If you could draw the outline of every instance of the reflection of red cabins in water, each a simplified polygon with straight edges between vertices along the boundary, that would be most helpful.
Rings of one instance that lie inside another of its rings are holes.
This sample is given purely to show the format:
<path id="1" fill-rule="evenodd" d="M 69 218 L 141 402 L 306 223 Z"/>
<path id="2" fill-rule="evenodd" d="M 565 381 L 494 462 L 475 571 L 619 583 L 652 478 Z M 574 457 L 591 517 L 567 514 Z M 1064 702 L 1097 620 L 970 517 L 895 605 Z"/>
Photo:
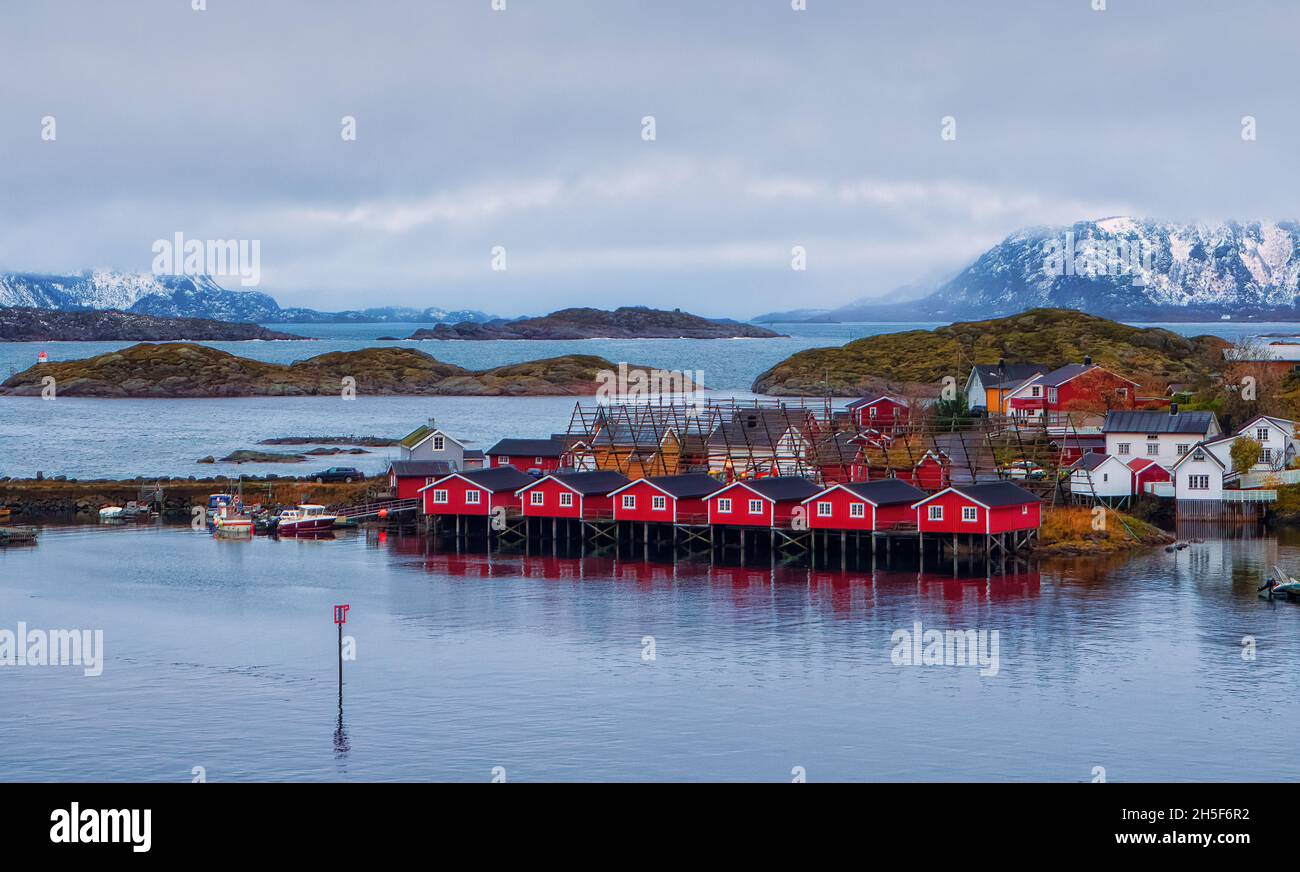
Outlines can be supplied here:
<path id="1" fill-rule="evenodd" d="M 914 504 L 928 495 L 913 485 L 897 479 L 883 479 L 878 481 L 837 484 L 803 501 L 809 528 L 815 530 L 848 531 L 887 530 L 901 523 L 915 523 Z"/>
<path id="2" fill-rule="evenodd" d="M 916 504 L 916 522 L 921 533 L 998 535 L 1002 533 L 1035 530 L 1040 526 L 1041 504 L 1036 495 L 1010 482 L 995 482 L 984 484 L 951 487 L 921 501 Z"/>
<path id="3" fill-rule="evenodd" d="M 710 567 L 709 574 L 709 581 L 714 584 L 725 585 L 739 591 L 761 591 L 768 593 L 773 581 L 772 574 L 770 568 L 736 566 L 727 566 L 715 564 Z"/>
<path id="4" fill-rule="evenodd" d="M 1042 576 L 1038 570 L 1029 570 L 1020 573 L 994 574 L 988 577 L 954 577 L 950 574 L 926 573 L 918 579 L 918 589 L 922 598 L 935 599 L 954 604 L 974 602 L 1006 601 L 1039 596 Z"/>
<path id="5" fill-rule="evenodd" d="M 819 493 L 821 488 L 802 476 L 780 476 L 733 483 L 707 498 L 710 524 L 722 526 L 789 527 L 795 513 L 806 499 Z"/>
<path id="6" fill-rule="evenodd" d="M 499 468 L 483 469 L 454 473 L 420 489 L 424 515 L 488 515 L 496 508 L 518 509 L 520 501 L 516 491 L 535 480 L 532 476 L 507 466 Z"/>
<path id="7" fill-rule="evenodd" d="M 612 517 L 612 493 L 629 484 L 628 477 L 614 471 L 555 472 L 522 488 L 517 493 L 521 500 L 522 513 L 527 517 L 594 520 Z"/>

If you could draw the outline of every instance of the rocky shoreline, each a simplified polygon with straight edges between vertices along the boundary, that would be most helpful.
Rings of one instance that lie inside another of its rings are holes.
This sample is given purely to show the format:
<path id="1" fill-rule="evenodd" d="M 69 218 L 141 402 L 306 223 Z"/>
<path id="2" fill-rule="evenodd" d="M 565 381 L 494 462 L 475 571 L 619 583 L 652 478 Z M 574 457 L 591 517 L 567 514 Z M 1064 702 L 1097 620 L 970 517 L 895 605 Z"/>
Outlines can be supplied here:
<path id="1" fill-rule="evenodd" d="M 0 341 L 171 341 L 175 340 L 208 341 L 286 340 L 311 341 L 307 337 L 271 330 L 252 323 L 234 323 L 201 318 L 174 318 L 108 310 L 67 311 L 21 307 L 0 307 Z"/>
<path id="2" fill-rule="evenodd" d="M 668 311 L 637 307 L 625 307 L 612 311 L 589 308 L 575 308 L 560 310 L 547 316 L 509 321 L 499 319 L 487 322 L 464 322 L 453 324 L 439 324 L 432 328 L 421 328 L 410 336 L 410 340 L 571 340 L 594 339 L 684 339 L 778 338 L 783 335 L 769 329 L 726 319 L 712 320 L 678 310 Z"/>

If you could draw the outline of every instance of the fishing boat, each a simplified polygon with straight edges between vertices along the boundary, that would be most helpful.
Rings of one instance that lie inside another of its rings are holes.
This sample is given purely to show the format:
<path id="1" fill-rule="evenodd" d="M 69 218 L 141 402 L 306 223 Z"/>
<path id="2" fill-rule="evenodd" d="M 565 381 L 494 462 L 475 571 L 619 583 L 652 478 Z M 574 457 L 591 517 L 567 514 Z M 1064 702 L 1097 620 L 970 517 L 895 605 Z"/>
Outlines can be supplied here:
<path id="1" fill-rule="evenodd" d="M 336 516 L 327 512 L 323 505 L 313 504 L 301 504 L 295 509 L 285 509 L 277 516 L 276 531 L 279 535 L 292 535 L 325 532 L 333 528 Z"/>
<path id="2" fill-rule="evenodd" d="M 1274 566 L 1273 574 L 1259 590 L 1260 596 L 1271 600 L 1278 597 L 1293 598 L 1300 597 L 1300 581 L 1281 570 L 1279 566 Z"/>
<path id="3" fill-rule="evenodd" d="M 231 508 L 227 508 L 213 520 L 214 533 L 223 536 L 251 536 L 254 531 L 254 525 L 253 518 L 248 514 Z"/>

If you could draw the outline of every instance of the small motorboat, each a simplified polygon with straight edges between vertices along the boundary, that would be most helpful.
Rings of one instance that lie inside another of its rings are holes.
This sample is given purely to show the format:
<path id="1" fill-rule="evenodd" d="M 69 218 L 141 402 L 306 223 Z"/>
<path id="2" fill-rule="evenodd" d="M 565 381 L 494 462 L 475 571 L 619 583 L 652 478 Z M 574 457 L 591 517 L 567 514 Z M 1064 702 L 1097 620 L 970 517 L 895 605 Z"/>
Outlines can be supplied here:
<path id="1" fill-rule="evenodd" d="M 149 519 L 154 515 L 154 511 L 149 504 L 136 501 L 128 501 L 122 511 L 121 516 L 125 519 Z"/>
<path id="2" fill-rule="evenodd" d="M 1259 590 L 1260 596 L 1272 599 L 1280 597 L 1287 598 L 1295 598 L 1300 597 L 1300 581 L 1284 572 L 1278 567 L 1274 565 L 1273 574 Z"/>
<path id="3" fill-rule="evenodd" d="M 123 519 L 124 508 L 120 506 L 106 506 L 99 509 L 98 516 L 101 521 L 115 521 Z"/>
<path id="4" fill-rule="evenodd" d="M 213 520 L 213 531 L 216 535 L 229 536 L 251 536 L 254 531 L 253 517 L 245 513 L 227 508 Z"/>
<path id="5" fill-rule="evenodd" d="M 313 504 L 301 504 L 295 509 L 285 509 L 277 516 L 276 531 L 278 535 L 287 536 L 327 532 L 333 529 L 336 516 L 327 512 L 323 505 Z"/>

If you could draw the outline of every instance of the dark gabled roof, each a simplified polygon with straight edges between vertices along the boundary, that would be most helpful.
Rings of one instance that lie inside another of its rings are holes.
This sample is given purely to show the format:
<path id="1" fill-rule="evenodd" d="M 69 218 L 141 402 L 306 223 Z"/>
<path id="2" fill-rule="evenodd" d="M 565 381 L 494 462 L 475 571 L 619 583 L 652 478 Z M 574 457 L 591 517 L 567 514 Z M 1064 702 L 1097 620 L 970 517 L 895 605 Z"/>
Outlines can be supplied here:
<path id="1" fill-rule="evenodd" d="M 675 498 L 694 498 L 708 496 L 725 486 L 716 479 L 706 474 L 700 473 L 654 477 L 645 478 L 645 481 Z"/>
<path id="2" fill-rule="evenodd" d="M 840 486 L 878 506 L 898 505 L 902 504 L 911 505 L 927 496 L 926 492 L 904 481 L 896 479 L 881 479 L 877 481 L 845 483 Z"/>
<path id="3" fill-rule="evenodd" d="M 1082 455 L 1082 457 L 1071 466 L 1075 468 L 1090 471 L 1095 469 L 1100 466 L 1113 456 L 1100 452 L 1090 452 Z"/>
<path id="4" fill-rule="evenodd" d="M 986 365 L 977 365 L 973 368 L 979 376 L 982 385 L 985 389 L 1017 385 L 1033 376 L 1049 372 L 1051 368 L 1042 364 L 1028 363 L 1030 364 L 1006 364 L 1001 375 L 996 364 Z M 1000 374 L 1003 381 L 999 381 Z"/>
<path id="5" fill-rule="evenodd" d="M 822 492 L 822 488 L 806 478 L 799 476 L 780 476 L 749 480 L 741 482 L 745 487 L 762 496 L 774 501 L 803 500 Z"/>
<path id="6" fill-rule="evenodd" d="M 1184 411 L 1174 414 L 1158 410 L 1144 410 L 1142 411 L 1111 411 L 1107 413 L 1102 429 L 1104 433 L 1167 433 L 1206 434 L 1215 418 L 1214 413 L 1207 411 Z"/>
<path id="7" fill-rule="evenodd" d="M 506 438 L 500 440 L 485 452 L 489 455 L 496 456 L 523 456 L 546 457 L 559 457 L 564 451 L 563 443 L 553 438 L 536 439 L 514 438 Z"/>
<path id="8" fill-rule="evenodd" d="M 392 461 L 389 468 L 397 477 L 419 477 L 424 478 L 436 476 L 444 476 L 453 472 L 450 463 L 445 461 Z"/>
<path id="9" fill-rule="evenodd" d="M 735 410 L 732 418 L 718 426 L 709 436 L 708 445 L 712 447 L 725 446 L 729 448 L 774 448 L 781 438 L 792 428 L 804 432 L 811 424 L 811 411 L 805 408 L 783 408 L 739 408 Z"/>
<path id="10" fill-rule="evenodd" d="M 1057 386 L 1095 368 L 1100 368 L 1093 364 L 1068 364 L 1044 374 L 1034 382 L 1047 386 Z"/>
<path id="11" fill-rule="evenodd" d="M 485 456 L 483 450 L 479 449 L 465 449 L 462 456 L 467 459 L 481 459 Z"/>
<path id="12" fill-rule="evenodd" d="M 841 465 L 852 464 L 856 459 L 861 449 L 853 434 L 841 431 L 834 434 L 816 439 L 809 448 L 809 458 L 818 466 Z"/>
<path id="13" fill-rule="evenodd" d="M 868 393 L 848 404 L 846 409 L 856 409 L 862 407 L 868 406 L 881 400 L 888 400 L 906 406 L 907 402 L 887 394 L 877 393 Z"/>
<path id="14" fill-rule="evenodd" d="M 918 502 L 927 502 L 947 492 L 951 491 L 990 508 L 996 508 L 1028 504 L 1038 502 L 1039 498 L 1033 493 L 1011 482 L 1002 481 L 982 484 L 953 486 Z"/>
<path id="15" fill-rule="evenodd" d="M 615 471 L 576 471 L 572 472 L 557 472 L 548 477 L 583 495 L 606 495 L 628 484 L 630 480 L 625 476 Z"/>
<path id="16" fill-rule="evenodd" d="M 458 476 L 478 486 L 493 492 L 514 492 L 535 481 L 535 477 L 510 466 L 504 466 L 484 469 L 473 470 L 457 473 Z"/>

